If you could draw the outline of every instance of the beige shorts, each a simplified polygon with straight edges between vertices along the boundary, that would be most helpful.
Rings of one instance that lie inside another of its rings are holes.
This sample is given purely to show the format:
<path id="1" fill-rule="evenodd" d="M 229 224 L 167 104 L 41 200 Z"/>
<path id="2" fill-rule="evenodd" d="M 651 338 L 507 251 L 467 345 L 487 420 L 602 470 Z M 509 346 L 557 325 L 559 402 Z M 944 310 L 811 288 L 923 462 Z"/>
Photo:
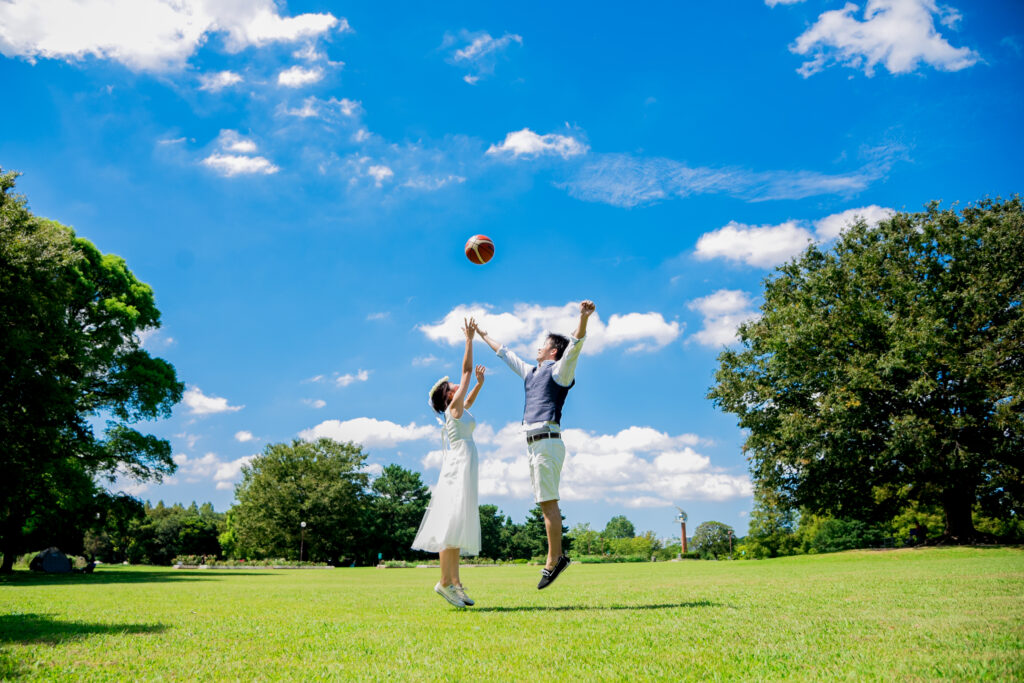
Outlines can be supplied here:
<path id="1" fill-rule="evenodd" d="M 565 443 L 560 439 L 549 438 L 536 441 L 527 445 L 532 485 L 536 503 L 540 503 L 559 499 L 559 489 L 560 475 L 565 456 Z"/>

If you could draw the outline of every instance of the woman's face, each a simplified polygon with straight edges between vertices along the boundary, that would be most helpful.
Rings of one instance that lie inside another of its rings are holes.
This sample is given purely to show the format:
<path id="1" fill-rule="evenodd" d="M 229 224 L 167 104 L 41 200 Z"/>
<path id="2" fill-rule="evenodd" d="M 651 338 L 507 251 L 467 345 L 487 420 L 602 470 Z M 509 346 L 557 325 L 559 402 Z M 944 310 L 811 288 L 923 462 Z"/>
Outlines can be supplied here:
<path id="1" fill-rule="evenodd" d="M 446 393 L 446 402 L 451 402 L 455 393 L 459 388 L 460 385 L 454 384 L 449 383 L 447 392 Z"/>

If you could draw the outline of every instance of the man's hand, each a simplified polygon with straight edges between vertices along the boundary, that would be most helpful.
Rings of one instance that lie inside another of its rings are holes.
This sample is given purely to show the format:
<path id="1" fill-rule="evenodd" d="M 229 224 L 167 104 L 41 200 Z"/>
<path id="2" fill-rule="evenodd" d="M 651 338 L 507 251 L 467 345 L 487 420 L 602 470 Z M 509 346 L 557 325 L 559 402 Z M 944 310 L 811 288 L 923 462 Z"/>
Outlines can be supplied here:
<path id="1" fill-rule="evenodd" d="M 589 300 L 585 300 L 580 303 L 580 317 L 578 326 L 573 336 L 577 339 L 582 339 L 586 334 L 588 317 L 595 312 L 596 307 L 593 301 Z"/>

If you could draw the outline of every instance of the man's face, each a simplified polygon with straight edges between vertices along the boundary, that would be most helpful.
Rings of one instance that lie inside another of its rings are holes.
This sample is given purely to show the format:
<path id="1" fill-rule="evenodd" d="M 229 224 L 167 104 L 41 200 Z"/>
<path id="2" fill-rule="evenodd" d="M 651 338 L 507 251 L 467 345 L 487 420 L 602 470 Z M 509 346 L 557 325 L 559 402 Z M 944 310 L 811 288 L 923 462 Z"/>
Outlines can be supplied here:
<path id="1" fill-rule="evenodd" d="M 550 338 L 545 338 L 544 343 L 537 349 L 537 362 L 539 363 L 545 360 L 554 360 L 555 347 L 552 344 Z"/>

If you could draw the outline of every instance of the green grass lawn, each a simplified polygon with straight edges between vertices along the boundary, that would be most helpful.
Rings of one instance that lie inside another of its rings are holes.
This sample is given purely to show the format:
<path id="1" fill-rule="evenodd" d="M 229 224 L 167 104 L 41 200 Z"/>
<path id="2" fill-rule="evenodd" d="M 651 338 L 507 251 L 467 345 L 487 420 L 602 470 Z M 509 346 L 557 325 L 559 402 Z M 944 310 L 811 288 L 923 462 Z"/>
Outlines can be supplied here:
<path id="1" fill-rule="evenodd" d="M 447 679 L 452 680 L 743 679 L 975 679 L 1024 680 L 1024 549 L 947 548 L 880 552 L 863 551 L 752 562 L 693 561 L 647 564 L 573 565 L 546 591 L 536 591 L 538 568 L 521 566 L 464 568 L 461 577 L 478 606 L 464 610 L 454 609 L 431 591 L 439 572 L 434 569 L 234 570 L 180 570 L 146 567 L 101 567 L 94 575 L 48 576 L 20 572 L 0 579 L 0 676 L 51 679 Z"/>

